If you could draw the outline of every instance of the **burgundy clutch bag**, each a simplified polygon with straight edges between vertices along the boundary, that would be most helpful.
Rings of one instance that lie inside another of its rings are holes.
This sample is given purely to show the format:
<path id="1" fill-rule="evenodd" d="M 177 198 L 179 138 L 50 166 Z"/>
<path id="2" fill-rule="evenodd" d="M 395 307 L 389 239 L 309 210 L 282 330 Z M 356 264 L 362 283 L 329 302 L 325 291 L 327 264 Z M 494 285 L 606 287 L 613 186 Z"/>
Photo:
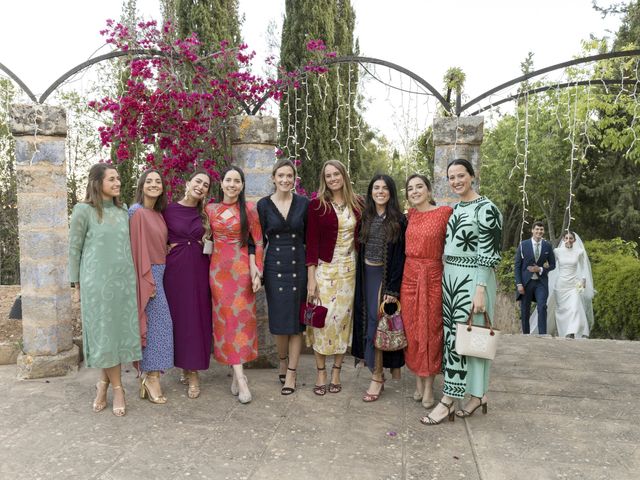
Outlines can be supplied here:
<path id="1" fill-rule="evenodd" d="M 311 297 L 310 300 L 302 304 L 300 310 L 300 322 L 301 324 L 315 328 L 323 328 L 325 325 L 325 321 L 328 310 L 322 304 L 319 297 Z"/>

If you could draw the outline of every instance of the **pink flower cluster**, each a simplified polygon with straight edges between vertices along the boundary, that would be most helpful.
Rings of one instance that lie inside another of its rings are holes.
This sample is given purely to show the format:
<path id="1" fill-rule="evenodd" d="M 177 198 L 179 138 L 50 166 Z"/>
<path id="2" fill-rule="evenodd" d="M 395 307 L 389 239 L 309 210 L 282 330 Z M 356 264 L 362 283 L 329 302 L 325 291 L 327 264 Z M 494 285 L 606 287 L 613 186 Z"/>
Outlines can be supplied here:
<path id="1" fill-rule="evenodd" d="M 204 57 L 199 54 L 200 42 L 194 33 L 188 38 L 169 41 L 172 27 L 166 23 L 160 31 L 155 22 L 140 22 L 134 31 L 109 19 L 105 30 L 100 31 L 106 41 L 122 51 L 144 50 L 155 52 L 151 55 L 132 55 L 128 62 L 128 78 L 122 95 L 91 101 L 89 106 L 99 112 L 106 113 L 111 121 L 98 128 L 103 146 L 114 146 L 116 162 L 131 160 L 134 155 L 141 156 L 148 165 L 160 169 L 168 183 L 168 195 L 182 184 L 185 176 L 198 167 L 202 167 L 218 179 L 219 163 L 230 161 L 223 155 L 225 121 L 231 116 L 238 114 L 243 110 L 251 110 L 267 98 L 280 99 L 285 88 L 298 86 L 300 75 L 310 72 L 316 74 L 324 73 L 327 69 L 312 61 L 300 72 L 279 72 L 278 78 L 265 78 L 251 73 L 250 67 L 256 52 L 249 52 L 246 44 L 232 49 L 226 41 L 221 43 L 218 51 Z M 311 40 L 306 47 L 312 51 L 324 52 L 327 48 L 321 40 Z"/>

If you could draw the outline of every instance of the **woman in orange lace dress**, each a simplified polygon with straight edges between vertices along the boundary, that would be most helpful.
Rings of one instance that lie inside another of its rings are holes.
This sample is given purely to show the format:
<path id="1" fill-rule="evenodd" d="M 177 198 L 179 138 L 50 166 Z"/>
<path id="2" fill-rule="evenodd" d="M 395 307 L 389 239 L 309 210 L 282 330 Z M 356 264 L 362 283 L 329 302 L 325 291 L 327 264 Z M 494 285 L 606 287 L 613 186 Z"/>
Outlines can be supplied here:
<path id="1" fill-rule="evenodd" d="M 405 262 L 400 297 L 402 301 L 402 312 L 408 343 L 405 353 L 406 366 L 416 375 L 416 390 L 413 397 L 417 401 L 422 401 L 424 408 L 430 408 L 434 405 L 433 382 L 436 374 L 441 373 L 443 348 L 442 291 L 443 254 L 447 223 L 453 209 L 447 206 L 438 207 L 432 199 L 430 182 L 424 175 L 414 174 L 408 178 L 406 186 L 407 198 L 412 206 L 407 214 L 408 222 L 405 238 Z"/>
<path id="2" fill-rule="evenodd" d="M 245 202 L 244 189 L 245 183 L 244 174 L 239 167 L 231 166 L 222 175 L 222 187 L 223 197 L 221 202 L 209 204 L 206 209 L 211 226 L 214 245 L 211 257 L 209 282 L 211 290 L 213 307 L 213 325 L 214 357 L 218 362 L 233 366 L 232 395 L 238 395 L 240 403 L 251 402 L 251 394 L 248 387 L 247 379 L 243 372 L 243 364 L 257 358 L 258 350 L 255 293 L 261 286 L 262 269 L 263 237 L 255 204 Z M 248 251 L 249 237 L 253 239 L 255 246 L 255 253 Z"/>

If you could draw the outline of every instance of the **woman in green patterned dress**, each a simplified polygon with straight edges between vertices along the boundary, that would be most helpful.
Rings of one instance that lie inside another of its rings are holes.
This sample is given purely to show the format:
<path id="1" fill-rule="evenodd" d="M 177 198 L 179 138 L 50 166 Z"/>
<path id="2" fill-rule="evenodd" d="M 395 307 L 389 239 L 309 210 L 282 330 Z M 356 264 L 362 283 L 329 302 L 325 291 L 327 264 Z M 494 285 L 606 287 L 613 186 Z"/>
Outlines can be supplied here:
<path id="1" fill-rule="evenodd" d="M 428 416 L 422 418 L 421 422 L 427 425 L 436 425 L 446 418 L 453 422 L 456 415 L 460 417 L 470 416 L 481 406 L 483 414 L 487 412 L 487 393 L 489 381 L 490 360 L 458 355 L 455 349 L 455 339 L 458 324 L 466 321 L 473 310 L 473 324 L 484 325 L 484 311 L 493 320 L 496 290 L 495 266 L 499 263 L 502 231 L 502 216 L 494 204 L 473 190 L 474 172 L 472 165 L 465 159 L 455 159 L 448 165 L 447 172 L 450 188 L 460 199 L 448 221 L 444 253 L 445 263 L 442 281 L 444 338 L 443 365 L 444 379 L 443 396 L 440 402 Z M 472 397 L 462 410 L 455 412 L 454 402 L 456 398 L 463 399 L 466 392 Z"/>
<path id="2" fill-rule="evenodd" d="M 117 170 L 111 165 L 100 163 L 92 166 L 89 172 L 85 200 L 74 207 L 71 219 L 69 239 L 69 263 L 70 279 L 80 293 L 83 334 L 83 348 L 86 367 L 102 368 L 96 388 L 96 397 L 93 403 L 93 412 L 101 412 L 107 406 L 107 391 L 110 384 L 113 388 L 113 415 L 125 416 L 125 399 L 121 381 L 121 364 L 141 359 L 140 333 L 137 315 L 136 278 L 132 257 L 129 234 L 129 222 L 127 209 L 119 200 L 120 180 Z"/>

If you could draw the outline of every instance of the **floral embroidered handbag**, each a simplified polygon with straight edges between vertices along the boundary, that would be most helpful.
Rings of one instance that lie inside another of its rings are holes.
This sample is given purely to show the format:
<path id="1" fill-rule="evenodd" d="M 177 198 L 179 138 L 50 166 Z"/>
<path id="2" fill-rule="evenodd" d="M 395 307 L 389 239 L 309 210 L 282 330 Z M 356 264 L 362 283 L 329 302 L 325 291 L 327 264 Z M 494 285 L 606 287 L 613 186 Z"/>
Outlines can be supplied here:
<path id="1" fill-rule="evenodd" d="M 472 310 L 466 323 L 458 323 L 457 327 L 455 343 L 455 349 L 458 354 L 468 356 L 492 360 L 494 359 L 496 353 L 499 330 L 493 329 L 489 320 L 488 314 L 484 311 L 484 316 L 485 326 L 472 325 L 473 317 L 473 312 Z"/>
<path id="2" fill-rule="evenodd" d="M 321 300 L 318 296 L 314 296 L 307 299 L 305 303 L 301 304 L 300 311 L 300 323 L 313 328 L 324 328 L 325 324 L 325 320 L 328 310 L 326 307 L 322 306 Z"/>
<path id="3" fill-rule="evenodd" d="M 404 349 L 407 345 L 407 341 L 404 329 L 401 313 L 401 307 L 400 302 L 383 302 L 380 306 L 378 324 L 374 341 L 375 348 L 384 351 L 395 351 Z"/>

